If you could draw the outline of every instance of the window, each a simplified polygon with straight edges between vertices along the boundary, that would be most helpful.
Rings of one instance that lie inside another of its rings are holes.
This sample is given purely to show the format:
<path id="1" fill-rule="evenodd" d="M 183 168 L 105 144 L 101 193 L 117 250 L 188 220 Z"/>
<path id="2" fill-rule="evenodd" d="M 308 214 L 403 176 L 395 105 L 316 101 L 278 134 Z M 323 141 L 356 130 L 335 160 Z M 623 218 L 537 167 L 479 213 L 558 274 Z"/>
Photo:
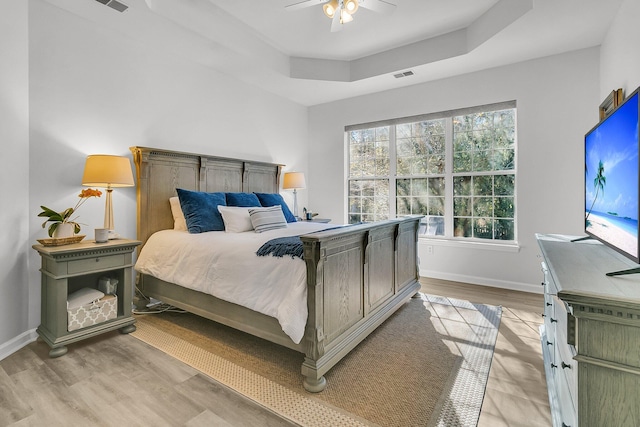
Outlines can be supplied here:
<path id="1" fill-rule="evenodd" d="M 347 139 L 349 147 L 349 166 L 348 189 L 349 222 L 372 221 L 413 214 L 424 215 L 422 234 L 434 236 L 507 241 L 516 241 L 515 185 L 516 181 L 515 101 L 499 104 L 358 126 L 347 127 Z"/>
<path id="2" fill-rule="evenodd" d="M 380 127 L 349 132 L 349 158 L 354 160 L 350 161 L 349 184 L 349 222 L 354 223 L 365 221 L 375 221 L 389 218 L 389 186 L 390 180 L 389 127 Z"/>

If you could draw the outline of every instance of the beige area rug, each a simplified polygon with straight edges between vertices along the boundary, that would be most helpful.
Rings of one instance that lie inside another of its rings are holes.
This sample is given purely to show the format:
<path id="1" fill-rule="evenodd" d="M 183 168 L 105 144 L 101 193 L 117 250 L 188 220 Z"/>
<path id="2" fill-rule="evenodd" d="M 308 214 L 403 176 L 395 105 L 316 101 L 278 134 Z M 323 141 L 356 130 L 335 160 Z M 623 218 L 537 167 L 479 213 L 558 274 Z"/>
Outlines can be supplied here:
<path id="1" fill-rule="evenodd" d="M 131 335 L 178 359 L 284 417 L 303 426 L 476 426 L 481 408 L 501 316 L 501 307 L 482 305 L 446 298 L 421 294 L 407 303 L 325 375 L 329 385 L 323 392 L 314 394 L 303 389 L 300 371 L 304 355 L 194 315 L 169 313 L 137 316 L 137 331 Z"/>

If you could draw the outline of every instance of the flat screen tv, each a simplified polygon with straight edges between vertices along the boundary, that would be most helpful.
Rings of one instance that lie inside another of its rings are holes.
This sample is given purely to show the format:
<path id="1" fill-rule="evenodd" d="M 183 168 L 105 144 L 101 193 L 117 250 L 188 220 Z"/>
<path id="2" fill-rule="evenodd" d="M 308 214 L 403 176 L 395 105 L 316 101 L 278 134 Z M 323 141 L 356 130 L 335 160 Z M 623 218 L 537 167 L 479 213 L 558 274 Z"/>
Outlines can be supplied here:
<path id="1" fill-rule="evenodd" d="M 604 119 L 585 135 L 585 232 L 590 236 L 602 242 L 639 264 L 639 245 L 640 239 L 638 226 L 639 210 L 638 200 L 639 196 L 639 91 L 639 87 L 622 103 L 618 106 Z M 606 275 L 640 273 L 640 267 L 633 269 L 609 273 Z"/>

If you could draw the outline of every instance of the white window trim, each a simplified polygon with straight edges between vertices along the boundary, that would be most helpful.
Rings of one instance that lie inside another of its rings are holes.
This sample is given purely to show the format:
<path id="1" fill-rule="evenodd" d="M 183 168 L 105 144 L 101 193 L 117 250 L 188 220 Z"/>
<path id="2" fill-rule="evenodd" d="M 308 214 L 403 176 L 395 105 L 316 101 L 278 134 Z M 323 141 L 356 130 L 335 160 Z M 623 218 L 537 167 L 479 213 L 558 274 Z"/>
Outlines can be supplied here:
<path id="1" fill-rule="evenodd" d="M 454 247 L 472 249 L 476 249 L 491 250 L 495 251 L 517 253 L 520 249 L 520 244 L 516 241 L 511 241 L 505 242 L 493 240 L 488 240 L 468 238 L 420 235 L 418 240 L 420 244 L 438 246 Z"/>
<path id="2" fill-rule="evenodd" d="M 349 219 L 349 150 L 347 132 L 354 130 L 359 130 L 386 126 L 390 126 L 389 139 L 395 141 L 395 125 L 399 124 L 433 120 L 488 111 L 495 111 L 507 109 L 516 109 L 516 133 L 517 131 L 517 104 L 515 100 L 502 102 L 411 116 L 345 126 L 344 131 L 344 160 L 345 178 L 344 182 L 345 218 L 345 224 Z M 445 236 L 418 235 L 420 242 L 432 245 L 491 250 L 505 252 L 519 252 L 520 248 L 518 241 L 518 210 L 517 208 L 513 219 L 517 227 L 514 231 L 515 240 L 509 241 L 453 237 L 453 221 L 445 221 Z M 444 177 L 449 178 L 459 174 L 453 174 L 453 144 L 446 144 L 446 160 Z M 447 189 L 445 211 L 453 213 L 453 186 L 449 185 Z M 396 215 L 396 206 L 395 193 L 390 191 L 389 199 L 390 215 L 393 219 Z M 518 139 L 516 135 L 516 142 L 515 151 L 516 165 L 512 171 L 517 178 Z M 514 191 L 514 202 L 517 207 L 519 179 L 516 179 Z M 395 176 L 397 166 L 391 162 L 389 178 Z M 446 126 L 447 142 L 453 138 L 449 134 L 452 130 L 450 126 Z M 390 156 L 393 149 L 395 158 L 395 144 L 389 144 Z M 493 176 L 495 173 L 486 173 Z"/>

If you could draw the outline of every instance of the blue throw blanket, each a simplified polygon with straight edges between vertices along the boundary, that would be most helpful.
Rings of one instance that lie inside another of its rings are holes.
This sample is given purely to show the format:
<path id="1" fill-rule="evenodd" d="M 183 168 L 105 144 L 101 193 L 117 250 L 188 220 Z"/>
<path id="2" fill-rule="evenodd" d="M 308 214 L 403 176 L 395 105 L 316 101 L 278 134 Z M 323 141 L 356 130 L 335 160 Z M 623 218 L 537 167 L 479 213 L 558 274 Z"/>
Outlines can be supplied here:
<path id="1" fill-rule="evenodd" d="M 256 253 L 259 256 L 263 256 L 272 255 L 278 257 L 283 257 L 287 255 L 293 258 L 297 257 L 303 260 L 303 246 L 299 236 L 276 238 L 268 241 L 261 246 Z"/>
<path id="2" fill-rule="evenodd" d="M 293 258 L 297 257 L 304 260 L 303 253 L 303 245 L 299 236 L 293 236 L 287 237 L 276 238 L 266 242 L 260 247 L 256 253 L 257 256 L 265 256 L 272 255 L 276 257 L 283 257 L 287 255 Z M 328 228 L 312 232 L 306 234 L 310 234 L 361 224 L 363 223 L 361 222 L 355 224 L 343 225 Z"/>

